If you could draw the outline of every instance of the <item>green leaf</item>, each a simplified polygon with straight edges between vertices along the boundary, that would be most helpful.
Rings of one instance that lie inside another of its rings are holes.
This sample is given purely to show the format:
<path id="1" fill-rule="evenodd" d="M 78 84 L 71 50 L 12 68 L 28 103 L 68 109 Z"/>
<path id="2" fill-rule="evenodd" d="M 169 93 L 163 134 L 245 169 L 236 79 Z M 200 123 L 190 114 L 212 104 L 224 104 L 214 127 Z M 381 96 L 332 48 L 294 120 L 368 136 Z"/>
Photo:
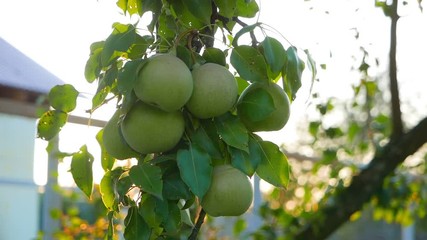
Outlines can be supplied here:
<path id="1" fill-rule="evenodd" d="M 248 131 L 238 117 L 230 114 L 226 114 L 219 117 L 215 118 L 215 124 L 217 128 L 218 134 L 221 136 L 222 140 L 230 146 L 240 149 L 246 152 L 249 152 L 248 147 L 248 142 L 249 138 Z"/>
<path id="2" fill-rule="evenodd" d="M 258 169 L 257 168 L 262 159 L 263 150 L 257 139 L 258 136 L 254 134 L 251 134 L 249 138 L 249 159 L 254 169 Z"/>
<path id="3" fill-rule="evenodd" d="M 309 133 L 312 135 L 310 136 L 316 137 L 318 133 L 320 128 L 321 128 L 321 122 L 317 121 L 313 122 L 310 122 L 309 125 Z"/>
<path id="4" fill-rule="evenodd" d="M 167 219 L 168 215 L 168 202 L 163 201 L 151 195 L 148 194 L 144 195 L 144 196 L 139 208 L 139 213 L 143 218 L 148 225 L 152 228 L 158 228 L 163 221 Z"/>
<path id="5" fill-rule="evenodd" d="M 143 163 L 133 166 L 130 170 L 129 175 L 133 183 L 139 187 L 144 191 L 153 195 L 159 198 L 159 199 L 163 199 L 162 190 L 163 192 L 163 186 L 162 175 L 160 167 L 153 165 L 149 163 Z"/>
<path id="6" fill-rule="evenodd" d="M 250 176 L 254 175 L 255 169 L 252 165 L 249 158 L 249 154 L 246 152 L 237 148 L 229 147 L 229 151 L 231 156 L 231 165 L 245 173 L 246 175 Z"/>
<path id="7" fill-rule="evenodd" d="M 193 57 L 192 56 L 192 52 L 187 48 L 183 46 L 179 45 L 176 48 L 176 56 L 184 62 L 190 70 L 193 67 L 194 63 Z"/>
<path id="8" fill-rule="evenodd" d="M 336 127 L 329 127 L 331 128 L 326 128 L 325 131 L 326 136 L 332 139 L 333 138 L 338 138 L 344 136 L 344 132 L 340 129 L 342 128 Z"/>
<path id="9" fill-rule="evenodd" d="M 171 14 L 179 23 L 180 27 L 183 26 L 184 28 L 188 28 L 199 29 L 207 25 L 208 24 L 204 23 L 205 19 L 207 19 L 206 16 L 198 16 L 194 15 L 192 11 L 194 9 L 190 9 L 185 5 L 184 1 L 186 0 L 178 0 L 174 1 L 168 1 L 171 6 Z M 187 42 L 183 38 L 181 42 L 183 45 Z M 178 30 L 177 33 L 181 31 L 183 30 Z"/>
<path id="10" fill-rule="evenodd" d="M 192 219 L 192 214 L 190 213 L 190 209 L 186 208 L 185 209 L 181 208 L 180 207 L 181 219 L 181 223 L 185 224 L 190 227 L 193 228 L 195 226 Z"/>
<path id="11" fill-rule="evenodd" d="M 120 93 L 125 94 L 127 94 L 131 92 L 133 88 L 134 84 L 138 77 L 139 73 L 139 72 L 145 64 L 147 60 L 143 59 L 138 59 L 140 60 L 135 60 L 127 62 L 123 68 L 122 68 L 118 74 L 117 83 L 117 87 Z"/>
<path id="12" fill-rule="evenodd" d="M 67 114 L 61 111 L 55 110 L 49 110 L 43 114 L 39 120 L 37 125 L 38 137 L 43 139 L 45 140 L 49 140 L 56 136 L 61 130 L 64 125 L 66 124 L 68 116 Z"/>
<path id="13" fill-rule="evenodd" d="M 109 88 L 108 86 L 101 89 L 99 89 L 93 97 L 92 100 L 92 105 L 91 110 L 94 110 L 103 104 L 106 98 L 110 92 L 110 86 Z"/>
<path id="14" fill-rule="evenodd" d="M 378 7 L 382 8 L 384 15 L 388 17 L 392 16 L 393 10 L 392 5 L 387 3 L 389 2 L 387 1 L 376 0 L 375 2 L 375 6 Z"/>
<path id="15" fill-rule="evenodd" d="M 57 110 L 67 113 L 72 112 L 75 108 L 77 103 L 76 103 L 79 92 L 71 85 L 69 84 L 66 84 L 62 85 L 57 85 L 55 86 L 50 90 L 48 98 L 49 98 L 50 105 Z"/>
<path id="16" fill-rule="evenodd" d="M 96 138 L 97 141 L 100 146 L 101 150 L 101 165 L 104 171 L 112 170 L 113 166 L 114 166 L 115 160 L 112 156 L 109 155 L 104 146 L 103 141 L 103 129 L 102 129 L 97 133 Z"/>
<path id="17" fill-rule="evenodd" d="M 262 149 L 261 160 L 256 170 L 257 175 L 262 179 L 271 184 L 277 187 L 286 187 L 289 181 L 289 167 L 287 157 L 280 151 L 279 147 L 275 144 L 271 142 L 267 141 L 261 141 L 257 143 L 259 143 Z"/>
<path id="18" fill-rule="evenodd" d="M 131 59 L 139 59 L 146 55 L 146 51 L 151 44 L 153 44 L 154 40 L 153 36 L 149 35 L 141 36 L 137 34 L 135 40 L 136 41 L 132 44 L 127 52 L 128 54 L 128 58 Z"/>
<path id="19" fill-rule="evenodd" d="M 312 73 L 312 85 L 316 79 L 317 73 L 317 66 L 315 61 L 312 57 L 309 51 L 307 50 L 309 49 L 305 49 L 304 52 L 306 53 L 307 57 L 307 62 L 308 66 Z"/>
<path id="20" fill-rule="evenodd" d="M 237 4 L 237 0 L 214 0 L 215 4 L 218 8 L 219 10 L 219 14 L 227 18 L 231 18 L 233 17 L 237 7 L 236 4 Z"/>
<path id="21" fill-rule="evenodd" d="M 212 5 L 211 0 L 182 0 L 187 9 L 197 18 L 203 23 L 206 24 L 210 24 L 210 18 L 212 14 Z"/>
<path id="22" fill-rule="evenodd" d="M 238 91 L 240 96 L 241 94 L 241 93 L 251 84 L 247 82 L 247 81 L 240 77 L 235 77 L 236 80 L 238 85 Z"/>
<path id="23" fill-rule="evenodd" d="M 258 5 L 256 1 L 238 0 L 237 1 L 235 16 L 239 16 L 248 18 L 252 18 L 255 17 L 259 10 L 259 9 Z"/>
<path id="24" fill-rule="evenodd" d="M 173 44 L 175 38 L 178 31 L 177 25 L 175 21 L 174 17 L 169 14 L 166 13 L 166 11 L 163 11 L 161 15 L 159 17 L 157 34 L 158 34 L 160 38 L 159 49 L 158 49 L 160 53 L 168 51 L 169 49 Z"/>
<path id="25" fill-rule="evenodd" d="M 362 127 L 356 122 L 350 122 L 348 127 L 347 134 L 348 142 L 352 142 L 355 141 L 355 137 L 362 132 Z"/>
<path id="26" fill-rule="evenodd" d="M 161 10 L 163 5 L 162 1 L 154 0 L 143 0 L 142 3 L 142 7 L 143 13 L 150 11 L 154 14 L 158 15 L 159 14 Z"/>
<path id="27" fill-rule="evenodd" d="M 196 201 L 196 197 L 193 193 L 189 199 L 186 199 L 185 204 L 184 204 L 181 202 L 178 203 L 180 207 L 181 210 L 189 209 L 194 203 Z"/>
<path id="28" fill-rule="evenodd" d="M 214 158 L 221 158 L 222 156 L 221 152 L 218 145 L 214 143 L 214 142 L 208 134 L 206 130 L 204 129 L 208 126 L 200 125 L 196 130 L 190 137 L 192 142 L 193 143 L 197 144 L 199 146 L 211 156 Z"/>
<path id="29" fill-rule="evenodd" d="M 152 229 L 149 226 L 144 220 L 142 216 L 138 213 L 138 209 L 137 206 L 133 206 L 129 208 L 126 218 L 124 220 L 125 227 L 124 232 L 124 238 L 127 240 L 150 240 L 151 236 Z"/>
<path id="30" fill-rule="evenodd" d="M 118 195 L 115 189 L 116 183 L 117 183 L 120 176 L 123 172 L 122 168 L 117 168 L 112 171 L 107 171 L 102 178 L 100 184 L 100 189 L 101 197 L 105 207 L 110 211 L 119 211 L 118 203 L 119 199 L 118 200 Z"/>
<path id="31" fill-rule="evenodd" d="M 265 89 L 260 87 L 258 88 L 254 88 L 250 91 L 246 92 L 243 98 L 242 97 L 238 104 L 239 111 L 242 111 L 244 116 L 247 116 L 251 122 L 255 122 L 264 120 L 273 113 L 276 108 L 273 98 L 269 92 Z"/>
<path id="32" fill-rule="evenodd" d="M 164 178 L 163 196 L 167 199 L 171 200 L 190 199 L 192 195 L 188 186 L 184 183 L 179 174 L 179 172 L 175 172 L 175 173 L 169 175 L 165 177 Z"/>
<path id="33" fill-rule="evenodd" d="M 122 10 L 124 14 L 129 13 L 130 15 L 137 14 L 141 17 L 145 12 L 150 11 L 155 12 L 153 13 L 158 13 L 159 9 L 162 5 L 161 6 L 161 1 L 155 0 L 142 0 L 144 1 L 138 0 L 118 0 L 117 2 L 117 6 Z"/>
<path id="34" fill-rule="evenodd" d="M 206 119 L 200 120 L 200 124 L 203 128 L 207 135 L 211 140 L 215 148 L 219 150 L 219 154 L 220 154 L 222 158 L 223 142 L 220 136 L 219 136 L 217 128 L 215 122 L 216 121 L 212 118 L 213 119 Z M 216 154 L 211 154 L 214 153 L 210 151 L 206 151 L 213 157 L 217 157 Z M 200 146 L 203 148 L 203 146 L 199 145 Z"/>
<path id="35" fill-rule="evenodd" d="M 190 145 L 189 150 L 184 149 L 180 149 L 177 154 L 177 161 L 180 172 L 182 179 L 187 185 L 195 195 L 202 199 L 205 194 L 209 188 L 211 182 L 212 170 L 211 161 L 211 157 L 205 152 L 196 145 Z"/>
<path id="36" fill-rule="evenodd" d="M 251 32 L 257 27 L 260 26 L 261 23 L 256 23 L 251 25 L 245 26 L 236 33 L 232 41 L 232 45 L 233 47 L 237 47 L 238 45 L 238 40 L 242 35 L 246 33 Z"/>
<path id="37" fill-rule="evenodd" d="M 101 42 L 95 42 L 91 44 L 90 49 L 90 55 L 87 61 L 85 66 L 85 70 L 84 74 L 86 79 L 89 83 L 92 83 L 98 77 L 100 73 L 102 68 L 101 63 L 101 53 L 105 43 L 104 41 L 99 41 Z"/>
<path id="38" fill-rule="evenodd" d="M 127 8 L 127 6 L 128 0 L 117 0 L 116 5 L 122 10 L 124 14 L 126 14 Z"/>
<path id="39" fill-rule="evenodd" d="M 110 171 L 107 171 L 102 178 L 100 182 L 100 191 L 101 197 L 105 207 L 109 210 L 113 210 L 115 203 L 115 195 L 113 181 Z"/>
<path id="40" fill-rule="evenodd" d="M 163 7 L 163 3 L 162 1 L 154 0 L 144 0 L 143 3 L 143 14 L 148 11 L 151 11 L 152 15 L 151 14 L 152 18 L 151 21 L 147 26 L 147 30 L 149 30 L 149 32 L 153 34 L 157 24 L 158 24 L 159 20 L 159 17 L 163 14 L 161 13 L 166 13 L 166 11 L 162 11 Z M 156 31 L 158 30 L 157 28 Z"/>
<path id="41" fill-rule="evenodd" d="M 236 235 L 236 237 L 240 235 L 246 228 L 247 230 L 247 221 L 244 221 L 246 220 L 242 218 L 238 218 L 234 224 L 233 229 L 233 233 L 235 237 Z"/>
<path id="42" fill-rule="evenodd" d="M 249 153 L 246 152 L 232 147 L 229 147 L 229 151 L 231 156 L 231 165 L 245 173 L 246 175 L 251 176 L 254 174 L 258 166 L 261 161 L 262 148 L 260 146 L 258 142 L 254 137 L 250 136 L 249 141 Z"/>
<path id="43" fill-rule="evenodd" d="M 269 80 L 267 72 L 267 66 L 264 58 L 260 52 L 256 49 L 250 46 L 241 45 L 243 46 L 238 46 L 233 49 L 230 57 L 230 61 L 232 65 L 243 79 L 252 82 L 268 82 Z"/>
<path id="44" fill-rule="evenodd" d="M 177 204 L 173 202 L 170 201 L 169 204 L 168 208 L 169 210 L 169 215 L 165 222 L 164 223 L 164 227 L 167 233 L 172 235 L 180 233 L 179 232 L 181 224 L 182 226 L 181 215 L 181 211 Z"/>
<path id="45" fill-rule="evenodd" d="M 129 91 L 131 92 L 126 92 L 123 96 L 122 104 L 120 109 L 121 109 L 122 114 L 126 114 L 139 99 L 136 96 L 134 92 L 135 91 Z"/>
<path id="46" fill-rule="evenodd" d="M 118 181 L 115 188 L 119 197 L 120 202 L 123 203 L 131 187 L 133 187 L 133 183 L 129 175 L 128 176 L 128 172 L 124 172 L 126 173 L 122 174 L 118 180 Z"/>
<path id="47" fill-rule="evenodd" d="M 114 53 L 117 52 L 126 52 L 132 45 L 135 41 L 136 35 L 136 30 L 134 26 L 130 24 L 124 25 L 116 22 L 113 26 L 114 30 L 106 40 L 104 47 L 101 54 L 101 62 L 104 67 L 108 66 L 115 56 Z"/>
<path id="48" fill-rule="evenodd" d="M 137 14 L 140 16 L 142 16 L 143 11 L 142 6 L 142 2 L 144 1 L 138 0 L 127 0 L 127 10 L 130 15 Z"/>
<path id="49" fill-rule="evenodd" d="M 217 48 L 209 47 L 211 48 L 206 48 L 202 56 L 206 61 L 207 62 L 215 63 L 224 66 L 226 66 L 226 58 L 225 53 L 221 50 Z"/>
<path id="50" fill-rule="evenodd" d="M 71 167 L 70 171 L 77 186 L 85 193 L 88 198 L 91 198 L 91 194 L 93 189 L 93 176 L 92 167 L 94 158 L 87 150 L 87 146 L 83 145 L 78 152 L 74 153 L 72 158 Z"/>
<path id="51" fill-rule="evenodd" d="M 293 101 L 296 97 L 296 94 L 299 89 L 301 86 L 301 79 L 302 73 L 305 67 L 305 66 L 304 62 L 300 59 L 297 53 L 297 49 L 294 47 L 289 47 L 287 50 L 287 63 L 283 69 L 282 75 L 283 77 L 283 86 L 285 91 L 291 99 L 289 99 Z"/>
<path id="52" fill-rule="evenodd" d="M 329 148 L 324 150 L 323 151 L 323 152 L 321 160 L 319 162 L 319 166 L 321 162 L 322 165 L 328 165 L 332 163 L 332 162 L 337 160 L 337 151 L 338 150 Z"/>
<path id="53" fill-rule="evenodd" d="M 265 59 L 269 67 L 269 68 L 273 74 L 273 78 L 278 76 L 283 68 L 285 64 L 287 59 L 287 55 L 286 51 L 282 45 L 279 41 L 271 37 L 266 37 L 261 44 L 262 48 Z"/>
<path id="54" fill-rule="evenodd" d="M 110 68 L 101 74 L 100 74 L 98 82 L 98 86 L 96 94 L 92 98 L 92 106 L 91 110 L 93 111 L 104 103 L 104 101 L 109 93 L 117 86 L 115 85 L 118 74 L 117 64 L 113 63 Z"/>

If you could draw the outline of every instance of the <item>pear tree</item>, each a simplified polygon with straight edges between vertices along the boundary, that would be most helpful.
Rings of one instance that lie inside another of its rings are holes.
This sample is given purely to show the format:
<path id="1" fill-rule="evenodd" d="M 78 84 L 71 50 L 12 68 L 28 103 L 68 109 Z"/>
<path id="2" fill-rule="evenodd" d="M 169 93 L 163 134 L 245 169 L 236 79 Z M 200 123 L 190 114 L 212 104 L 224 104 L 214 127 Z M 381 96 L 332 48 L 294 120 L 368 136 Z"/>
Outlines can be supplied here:
<path id="1" fill-rule="evenodd" d="M 102 152 L 101 161 L 105 172 L 100 184 L 103 203 L 108 210 L 109 228 L 105 239 L 114 239 L 113 221 L 123 210 L 127 212 L 124 222 L 124 239 L 179 239 L 182 235 L 195 240 L 206 213 L 212 217 L 233 216 L 244 214 L 252 203 L 253 191 L 249 179 L 256 175 L 277 188 L 286 188 L 290 178 L 290 168 L 286 156 L 275 143 L 261 138 L 258 131 L 276 131 L 283 128 L 291 115 L 290 107 L 301 85 L 301 76 L 306 67 L 315 74 L 315 64 L 306 51 L 301 52 L 283 37 L 275 38 L 266 31 L 267 25 L 256 20 L 260 10 L 256 0 L 146 0 L 136 1 L 118 0 L 117 5 L 128 17 L 151 17 L 149 23 L 141 29 L 140 22 L 133 24 L 113 23 L 111 34 L 104 39 L 92 44 L 85 68 L 85 79 L 96 86 L 89 114 L 114 102 L 116 110 L 105 127 L 98 132 L 97 139 Z M 76 107 L 78 92 L 71 84 L 53 87 L 49 95 L 50 109 L 41 116 L 38 122 L 38 137 L 48 141 L 57 135 L 65 124 L 69 115 Z M 93 157 L 85 145 L 72 154 L 71 172 L 77 185 L 86 196 L 91 197 L 93 186 L 92 167 Z M 123 166 L 114 163 L 125 159 L 135 159 L 135 165 Z"/>

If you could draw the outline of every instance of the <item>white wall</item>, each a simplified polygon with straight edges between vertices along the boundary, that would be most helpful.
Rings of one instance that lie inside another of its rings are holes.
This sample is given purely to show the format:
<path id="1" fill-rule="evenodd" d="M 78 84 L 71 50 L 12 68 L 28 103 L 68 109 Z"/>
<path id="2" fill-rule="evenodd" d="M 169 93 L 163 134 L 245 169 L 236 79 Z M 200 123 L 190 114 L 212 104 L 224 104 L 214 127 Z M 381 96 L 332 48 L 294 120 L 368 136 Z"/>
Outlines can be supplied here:
<path id="1" fill-rule="evenodd" d="M 37 236 L 39 215 L 39 203 L 38 199 L 37 186 L 34 182 L 33 177 L 34 142 L 36 135 L 36 120 L 29 118 L 4 114 L 0 112 L 0 216 L 0 240 L 10 240 L 8 239 L 27 240 L 33 239 Z"/>

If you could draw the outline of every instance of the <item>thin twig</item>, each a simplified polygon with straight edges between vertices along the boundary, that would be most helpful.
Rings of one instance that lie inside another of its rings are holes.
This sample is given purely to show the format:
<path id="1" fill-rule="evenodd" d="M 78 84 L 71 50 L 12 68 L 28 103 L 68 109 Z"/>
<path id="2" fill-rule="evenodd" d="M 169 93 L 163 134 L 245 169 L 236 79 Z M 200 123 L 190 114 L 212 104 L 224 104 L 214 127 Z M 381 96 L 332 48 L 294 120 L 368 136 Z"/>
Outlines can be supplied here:
<path id="1" fill-rule="evenodd" d="M 250 31 L 250 35 L 252 42 L 252 46 L 255 47 L 258 43 L 258 42 L 254 33 L 254 31 Z M 245 23 L 238 18 L 237 17 L 233 17 L 232 20 L 239 24 L 240 26 L 245 27 L 249 25 Z"/>
<path id="2" fill-rule="evenodd" d="M 100 104 L 94 108 L 92 109 L 88 109 L 84 112 L 92 114 L 93 112 L 102 106 L 107 104 L 112 100 L 116 98 L 116 96 L 112 96 L 112 97 L 106 99 Z"/>
<path id="3" fill-rule="evenodd" d="M 188 240 L 196 240 L 200 229 L 204 221 L 205 215 L 206 217 L 206 212 L 202 209 L 201 208 L 196 224 L 193 229 L 192 232 L 188 238 Z"/>

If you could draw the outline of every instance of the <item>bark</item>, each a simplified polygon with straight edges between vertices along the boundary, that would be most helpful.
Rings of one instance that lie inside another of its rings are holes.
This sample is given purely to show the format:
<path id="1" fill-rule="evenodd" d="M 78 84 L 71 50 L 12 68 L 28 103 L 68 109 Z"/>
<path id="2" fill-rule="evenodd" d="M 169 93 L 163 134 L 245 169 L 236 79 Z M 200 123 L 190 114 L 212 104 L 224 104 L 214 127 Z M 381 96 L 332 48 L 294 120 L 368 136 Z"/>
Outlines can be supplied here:
<path id="1" fill-rule="evenodd" d="M 397 23 L 399 19 L 399 16 L 397 12 L 398 4 L 398 0 L 394 0 L 391 7 L 392 11 L 391 16 L 390 46 L 389 59 L 389 65 L 390 71 L 389 73 L 390 83 L 391 103 L 392 109 L 393 129 L 392 138 L 399 137 L 403 132 L 403 126 L 401 116 L 400 101 L 399 94 L 399 90 L 397 76 L 397 63 L 396 59 L 397 39 Z"/>

